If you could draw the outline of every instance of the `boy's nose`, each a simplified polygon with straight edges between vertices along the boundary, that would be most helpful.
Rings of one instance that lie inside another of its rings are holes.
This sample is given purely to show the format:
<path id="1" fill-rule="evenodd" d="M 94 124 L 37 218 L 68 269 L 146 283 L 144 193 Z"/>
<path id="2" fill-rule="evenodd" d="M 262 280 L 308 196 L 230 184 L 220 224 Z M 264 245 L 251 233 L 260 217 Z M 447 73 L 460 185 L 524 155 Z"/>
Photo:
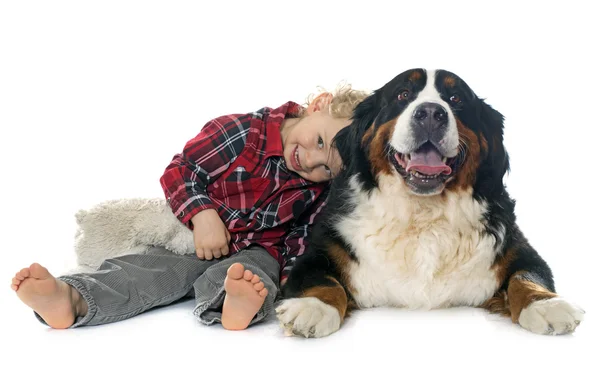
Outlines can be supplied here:
<path id="1" fill-rule="evenodd" d="M 307 149 L 305 156 L 305 160 L 307 168 L 312 169 L 316 166 L 318 165 L 318 155 L 319 154 L 314 151 L 308 151 Z"/>

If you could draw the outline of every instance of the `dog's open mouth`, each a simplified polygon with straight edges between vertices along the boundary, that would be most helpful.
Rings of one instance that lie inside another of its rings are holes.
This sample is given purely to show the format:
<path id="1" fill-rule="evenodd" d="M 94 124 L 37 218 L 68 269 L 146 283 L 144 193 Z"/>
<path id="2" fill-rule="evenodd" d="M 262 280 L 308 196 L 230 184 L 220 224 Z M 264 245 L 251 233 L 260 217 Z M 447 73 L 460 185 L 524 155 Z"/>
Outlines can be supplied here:
<path id="1" fill-rule="evenodd" d="M 448 158 L 443 156 L 431 142 L 427 142 L 409 154 L 394 153 L 392 162 L 398 172 L 399 172 L 413 192 L 422 195 L 433 195 L 442 192 L 446 184 L 453 176 L 457 167 L 457 158 Z"/>

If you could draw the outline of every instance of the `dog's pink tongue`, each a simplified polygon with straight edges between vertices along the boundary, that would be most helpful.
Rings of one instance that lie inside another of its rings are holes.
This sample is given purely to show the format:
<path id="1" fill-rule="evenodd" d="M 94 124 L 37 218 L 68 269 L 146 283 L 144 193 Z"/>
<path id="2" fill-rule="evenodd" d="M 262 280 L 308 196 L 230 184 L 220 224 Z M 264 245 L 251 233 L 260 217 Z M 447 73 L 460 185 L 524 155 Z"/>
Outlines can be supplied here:
<path id="1" fill-rule="evenodd" d="M 426 144 L 418 149 L 418 150 L 410 154 L 410 159 L 405 170 L 408 172 L 414 170 L 426 175 L 434 175 L 443 174 L 447 175 L 451 174 L 452 170 L 451 168 L 442 162 L 442 156 L 432 144 Z"/>

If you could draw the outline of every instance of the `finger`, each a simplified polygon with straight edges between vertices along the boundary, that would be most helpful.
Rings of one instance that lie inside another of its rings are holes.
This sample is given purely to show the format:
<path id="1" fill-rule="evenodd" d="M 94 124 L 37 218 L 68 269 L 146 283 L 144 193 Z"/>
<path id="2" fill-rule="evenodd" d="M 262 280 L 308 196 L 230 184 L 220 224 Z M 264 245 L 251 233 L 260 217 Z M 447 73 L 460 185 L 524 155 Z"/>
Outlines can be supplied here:
<path id="1" fill-rule="evenodd" d="M 212 252 L 215 259 L 220 258 L 222 256 L 221 249 L 219 248 L 215 249 L 213 249 Z"/>
<path id="2" fill-rule="evenodd" d="M 213 258 L 213 254 L 211 249 L 207 249 L 204 251 L 205 259 L 208 260 L 212 260 Z"/>
<path id="3" fill-rule="evenodd" d="M 228 244 L 231 239 L 230 233 L 226 228 L 225 233 L 226 231 L 227 243 L 228 241 Z"/>
<path id="4" fill-rule="evenodd" d="M 197 257 L 202 260 L 204 260 L 205 259 L 204 252 L 203 248 L 197 248 L 196 251 Z"/>
<path id="5" fill-rule="evenodd" d="M 229 253 L 229 249 L 228 245 L 226 245 L 221 248 L 221 252 L 223 256 L 227 256 Z"/>

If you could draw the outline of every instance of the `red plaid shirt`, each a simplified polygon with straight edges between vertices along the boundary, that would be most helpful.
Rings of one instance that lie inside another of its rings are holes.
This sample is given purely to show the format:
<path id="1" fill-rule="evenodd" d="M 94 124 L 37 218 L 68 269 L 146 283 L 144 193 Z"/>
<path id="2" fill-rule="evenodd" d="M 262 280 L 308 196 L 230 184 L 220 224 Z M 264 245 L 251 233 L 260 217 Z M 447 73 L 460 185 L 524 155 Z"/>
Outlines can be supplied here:
<path id="1" fill-rule="evenodd" d="M 175 155 L 159 181 L 174 213 L 181 222 L 192 228 L 191 218 L 200 211 L 211 208 L 217 211 L 231 234 L 229 250 L 232 255 L 254 243 L 262 246 L 280 263 L 282 270 L 282 280 L 286 278 L 296 256 L 301 255 L 305 250 L 307 236 L 316 216 L 324 204 L 327 183 L 313 183 L 288 170 L 285 164 L 280 128 L 285 117 L 297 116 L 299 105 L 289 102 L 276 109 L 266 107 L 252 113 L 221 116 L 207 123 L 199 134 L 187 143 L 182 153 Z"/>

